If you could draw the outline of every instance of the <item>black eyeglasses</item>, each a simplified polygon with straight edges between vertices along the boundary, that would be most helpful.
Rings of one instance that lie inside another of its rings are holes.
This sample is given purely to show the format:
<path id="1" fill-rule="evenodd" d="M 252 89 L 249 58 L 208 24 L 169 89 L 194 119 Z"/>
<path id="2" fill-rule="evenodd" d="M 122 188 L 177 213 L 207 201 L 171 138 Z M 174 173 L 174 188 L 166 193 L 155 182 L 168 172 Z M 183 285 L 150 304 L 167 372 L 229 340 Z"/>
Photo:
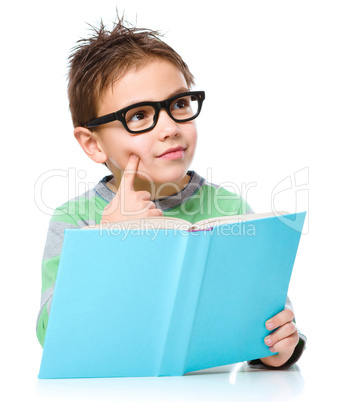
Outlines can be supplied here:
<path id="1" fill-rule="evenodd" d="M 195 119 L 200 113 L 205 96 L 205 91 L 194 91 L 181 93 L 163 101 L 157 102 L 142 102 L 131 105 L 116 112 L 105 115 L 90 121 L 84 124 L 87 128 L 93 128 L 116 120 L 120 121 L 129 133 L 136 134 L 147 132 L 153 129 L 157 123 L 160 110 L 165 109 L 170 117 L 176 122 L 181 123 Z"/>

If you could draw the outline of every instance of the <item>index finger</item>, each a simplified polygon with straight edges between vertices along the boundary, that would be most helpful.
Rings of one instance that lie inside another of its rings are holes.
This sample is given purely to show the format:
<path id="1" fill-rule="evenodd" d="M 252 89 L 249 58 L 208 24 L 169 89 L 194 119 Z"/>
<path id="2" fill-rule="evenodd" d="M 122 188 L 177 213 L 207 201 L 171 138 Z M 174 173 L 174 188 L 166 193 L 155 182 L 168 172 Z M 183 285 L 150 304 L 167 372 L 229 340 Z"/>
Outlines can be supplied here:
<path id="1" fill-rule="evenodd" d="M 123 185 L 124 189 L 124 191 L 129 190 L 133 190 L 134 188 L 133 183 L 134 185 L 134 179 L 137 172 L 137 170 L 139 162 L 139 156 L 134 154 L 131 154 L 129 160 L 125 169 L 121 180 L 120 187 Z"/>
<path id="2" fill-rule="evenodd" d="M 270 319 L 266 321 L 266 328 L 269 330 L 275 329 L 287 323 L 292 321 L 294 317 L 294 314 L 292 310 L 288 309 L 285 309 Z"/>

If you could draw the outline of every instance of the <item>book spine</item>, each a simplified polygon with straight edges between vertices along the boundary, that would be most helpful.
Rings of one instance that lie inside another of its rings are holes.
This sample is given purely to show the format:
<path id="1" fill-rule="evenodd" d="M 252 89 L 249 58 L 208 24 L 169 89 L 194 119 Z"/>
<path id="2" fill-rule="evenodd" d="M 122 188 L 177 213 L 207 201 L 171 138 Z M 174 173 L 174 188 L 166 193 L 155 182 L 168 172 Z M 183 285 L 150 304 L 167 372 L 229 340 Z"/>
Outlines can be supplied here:
<path id="1" fill-rule="evenodd" d="M 195 233 L 189 232 L 187 236 L 187 243 L 183 255 L 178 285 L 176 289 L 174 305 L 172 311 L 164 348 L 161 358 L 161 362 L 157 375 L 162 376 L 182 375 L 185 374 L 186 359 L 188 352 L 188 348 L 193 326 L 194 316 L 196 311 L 204 273 L 210 239 L 211 238 L 206 231 L 200 231 Z"/>

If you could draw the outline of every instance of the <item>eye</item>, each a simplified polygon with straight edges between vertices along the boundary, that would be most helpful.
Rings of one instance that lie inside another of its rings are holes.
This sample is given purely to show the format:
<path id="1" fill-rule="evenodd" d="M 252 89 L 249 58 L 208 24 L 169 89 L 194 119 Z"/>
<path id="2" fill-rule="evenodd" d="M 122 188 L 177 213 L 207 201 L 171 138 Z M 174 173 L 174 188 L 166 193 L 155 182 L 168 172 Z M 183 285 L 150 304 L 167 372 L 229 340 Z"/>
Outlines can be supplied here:
<path id="1" fill-rule="evenodd" d="M 189 106 L 189 100 L 188 102 L 187 98 L 180 98 L 175 101 L 172 106 L 172 109 L 182 109 L 188 106 Z"/>
<path id="2" fill-rule="evenodd" d="M 129 122 L 137 122 L 142 120 L 147 117 L 145 112 L 143 111 L 139 111 L 127 117 L 126 121 Z"/>

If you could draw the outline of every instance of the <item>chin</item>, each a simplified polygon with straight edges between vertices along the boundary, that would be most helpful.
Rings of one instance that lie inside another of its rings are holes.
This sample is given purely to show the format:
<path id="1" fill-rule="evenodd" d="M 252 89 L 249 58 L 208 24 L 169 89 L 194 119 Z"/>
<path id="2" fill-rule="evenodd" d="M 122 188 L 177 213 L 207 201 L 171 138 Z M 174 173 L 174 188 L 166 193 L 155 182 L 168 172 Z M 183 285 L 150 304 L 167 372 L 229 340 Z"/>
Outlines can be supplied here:
<path id="1" fill-rule="evenodd" d="M 161 172 L 152 176 L 152 181 L 155 183 L 161 184 L 166 183 L 177 183 L 183 179 L 186 175 L 187 174 L 188 168 L 186 170 L 183 166 L 182 170 L 180 167 L 179 169 L 175 168 L 165 172 Z"/>

